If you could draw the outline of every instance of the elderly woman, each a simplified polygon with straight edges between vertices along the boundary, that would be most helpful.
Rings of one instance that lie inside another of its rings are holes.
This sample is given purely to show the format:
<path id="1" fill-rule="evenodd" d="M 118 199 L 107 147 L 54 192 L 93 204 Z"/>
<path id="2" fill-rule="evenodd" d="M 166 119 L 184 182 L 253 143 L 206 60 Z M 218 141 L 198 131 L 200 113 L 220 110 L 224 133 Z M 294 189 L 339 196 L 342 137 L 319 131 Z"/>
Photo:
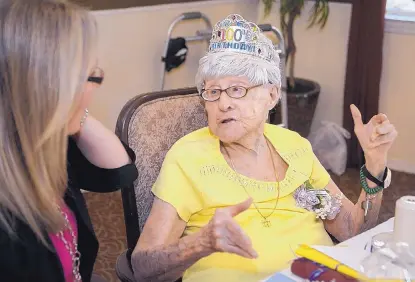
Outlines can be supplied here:
<path id="1" fill-rule="evenodd" d="M 181 277 L 186 281 L 257 281 L 277 271 L 287 268 L 294 255 L 293 250 L 298 243 L 326 245 L 333 245 L 330 234 L 341 241 L 349 238 L 375 225 L 382 199 L 382 190 L 390 184 L 390 172 L 386 167 L 387 153 L 397 134 L 394 127 L 384 114 L 375 115 L 368 124 L 363 124 L 359 111 L 355 106 L 350 106 L 355 123 L 355 131 L 366 156 L 366 164 L 361 171 L 362 192 L 356 204 L 345 198 L 313 153 L 310 143 L 295 132 L 266 123 L 269 111 L 277 104 L 280 98 L 281 78 L 278 55 L 271 42 L 254 24 L 246 21 L 238 15 L 232 15 L 215 25 L 208 54 L 201 59 L 196 81 L 206 109 L 209 126 L 196 131 L 177 141 L 167 154 L 159 176 L 153 188 L 155 198 L 151 212 L 132 256 L 132 264 L 137 281 L 173 281 Z"/>

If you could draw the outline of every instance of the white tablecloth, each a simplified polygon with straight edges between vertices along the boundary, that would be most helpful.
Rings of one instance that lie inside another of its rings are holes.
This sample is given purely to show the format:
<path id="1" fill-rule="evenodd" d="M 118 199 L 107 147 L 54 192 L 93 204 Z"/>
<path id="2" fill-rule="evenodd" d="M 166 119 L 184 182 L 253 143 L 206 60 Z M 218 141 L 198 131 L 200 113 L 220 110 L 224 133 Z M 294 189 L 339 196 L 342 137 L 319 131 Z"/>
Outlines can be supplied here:
<path id="1" fill-rule="evenodd" d="M 354 237 L 343 242 L 339 244 L 339 248 L 343 248 L 343 246 L 349 246 L 354 248 L 358 248 L 365 249 L 366 245 L 371 243 L 371 239 L 374 235 L 379 233 L 392 231 L 394 223 L 394 218 L 392 218 L 387 221 L 382 223 L 371 229 Z M 299 281 L 300 282 L 304 280 L 298 277 L 291 273 L 290 269 L 287 269 L 280 272 L 282 274 L 295 281 Z M 271 277 L 263 282 L 274 280 Z M 275 278 L 274 281 L 278 281 Z M 335 248 L 337 247 L 332 247 Z"/>

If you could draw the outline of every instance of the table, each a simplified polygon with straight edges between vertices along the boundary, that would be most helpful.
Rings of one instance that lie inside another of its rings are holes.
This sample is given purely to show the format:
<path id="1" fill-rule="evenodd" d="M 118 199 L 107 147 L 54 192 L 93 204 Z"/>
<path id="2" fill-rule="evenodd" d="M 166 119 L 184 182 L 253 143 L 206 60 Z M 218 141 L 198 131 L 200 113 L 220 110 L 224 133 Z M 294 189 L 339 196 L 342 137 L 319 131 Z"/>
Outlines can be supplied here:
<path id="1" fill-rule="evenodd" d="M 360 234 L 343 242 L 338 245 L 339 247 L 344 246 L 351 246 L 361 248 L 362 250 L 365 249 L 366 245 L 370 243 L 372 237 L 376 234 L 383 232 L 388 232 L 393 230 L 394 218 L 388 220 L 367 231 Z M 295 281 L 302 282 L 303 279 L 293 274 L 290 269 L 286 269 L 278 273 L 280 273 Z M 262 282 L 266 282 L 273 277 L 270 277 Z"/>

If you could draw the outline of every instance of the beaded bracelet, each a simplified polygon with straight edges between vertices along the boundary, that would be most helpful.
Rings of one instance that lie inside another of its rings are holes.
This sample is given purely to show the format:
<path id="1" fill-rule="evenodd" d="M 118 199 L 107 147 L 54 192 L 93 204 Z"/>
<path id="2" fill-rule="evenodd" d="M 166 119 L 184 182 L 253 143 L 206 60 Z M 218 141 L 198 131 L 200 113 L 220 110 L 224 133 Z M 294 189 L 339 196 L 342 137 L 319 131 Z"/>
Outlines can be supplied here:
<path id="1" fill-rule="evenodd" d="M 383 186 L 377 186 L 373 188 L 370 188 L 367 183 L 366 178 L 366 177 L 364 174 L 363 169 L 360 169 L 360 182 L 363 189 L 367 194 L 372 195 L 376 194 L 385 188 L 381 187 Z"/>

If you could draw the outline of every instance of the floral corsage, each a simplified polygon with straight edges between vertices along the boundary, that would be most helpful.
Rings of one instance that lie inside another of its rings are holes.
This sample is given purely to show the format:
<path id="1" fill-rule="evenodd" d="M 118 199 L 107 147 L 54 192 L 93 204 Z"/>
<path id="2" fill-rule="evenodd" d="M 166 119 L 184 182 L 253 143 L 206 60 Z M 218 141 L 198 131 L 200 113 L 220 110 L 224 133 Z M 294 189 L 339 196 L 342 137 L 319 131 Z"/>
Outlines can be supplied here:
<path id="1" fill-rule="evenodd" d="M 332 197 L 327 190 L 323 189 L 314 189 L 310 183 L 307 181 L 296 189 L 294 193 L 294 197 L 297 206 L 316 213 L 316 218 L 326 219 L 331 220 L 335 218 L 340 211 L 342 203 L 341 200 L 343 198 L 343 194 L 339 194 Z"/>

